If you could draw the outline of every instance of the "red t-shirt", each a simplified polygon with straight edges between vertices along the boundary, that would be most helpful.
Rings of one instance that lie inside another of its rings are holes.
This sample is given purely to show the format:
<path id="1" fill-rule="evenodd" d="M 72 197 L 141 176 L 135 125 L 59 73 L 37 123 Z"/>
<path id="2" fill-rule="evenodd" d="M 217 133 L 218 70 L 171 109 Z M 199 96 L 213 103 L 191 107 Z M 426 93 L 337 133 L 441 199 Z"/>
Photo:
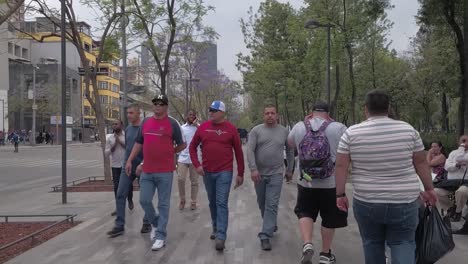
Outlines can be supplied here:
<path id="1" fill-rule="evenodd" d="M 244 177 L 244 161 L 242 147 L 239 135 L 236 127 L 226 120 L 220 124 L 216 124 L 210 121 L 209 121 L 202 124 L 197 130 L 191 142 L 189 149 L 191 159 L 193 164 L 197 169 L 200 165 L 200 161 L 198 160 L 197 147 L 201 144 L 203 169 L 207 172 L 212 172 L 233 171 L 233 148 L 236 156 L 238 176 Z"/>
<path id="2" fill-rule="evenodd" d="M 159 119 L 152 117 L 145 119 L 140 127 L 136 142 L 143 145 L 143 158 L 144 156 L 143 172 L 148 173 L 160 173 L 171 172 L 175 170 L 175 152 L 174 145 L 179 145 L 184 143 L 180 127 L 178 123 L 175 119 L 166 116 L 165 118 Z"/>

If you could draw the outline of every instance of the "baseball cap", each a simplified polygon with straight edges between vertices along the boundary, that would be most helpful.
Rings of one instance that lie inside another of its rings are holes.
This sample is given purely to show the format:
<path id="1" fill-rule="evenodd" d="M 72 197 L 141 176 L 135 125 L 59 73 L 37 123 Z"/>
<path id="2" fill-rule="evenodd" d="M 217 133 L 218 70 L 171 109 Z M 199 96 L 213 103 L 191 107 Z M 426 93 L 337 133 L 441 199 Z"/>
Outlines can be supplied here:
<path id="1" fill-rule="evenodd" d="M 210 107 L 208 108 L 213 109 L 223 112 L 227 111 L 226 110 L 225 104 L 221 101 L 213 101 Z"/>
<path id="2" fill-rule="evenodd" d="M 153 104 L 154 103 L 158 101 L 160 101 L 167 105 L 168 105 L 168 101 L 169 103 L 167 96 L 162 94 L 159 95 L 158 95 L 154 98 L 152 100 Z"/>
<path id="3" fill-rule="evenodd" d="M 329 110 L 329 105 L 326 103 L 322 101 L 317 101 L 313 106 L 312 110 L 316 112 L 327 112 L 328 114 Z"/>

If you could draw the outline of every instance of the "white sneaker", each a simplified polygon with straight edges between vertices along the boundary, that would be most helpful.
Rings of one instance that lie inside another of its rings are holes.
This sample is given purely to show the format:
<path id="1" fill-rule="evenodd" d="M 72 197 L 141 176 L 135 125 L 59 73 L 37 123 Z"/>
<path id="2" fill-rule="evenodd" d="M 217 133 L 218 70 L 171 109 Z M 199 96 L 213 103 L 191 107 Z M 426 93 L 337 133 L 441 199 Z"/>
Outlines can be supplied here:
<path id="1" fill-rule="evenodd" d="M 151 232 L 150 233 L 150 237 L 151 241 L 154 241 L 156 236 L 157 228 L 156 228 L 152 226 Z"/>
<path id="2" fill-rule="evenodd" d="M 162 249 L 165 245 L 165 241 L 163 240 L 161 240 L 157 239 L 152 246 L 152 250 L 155 251 Z"/>

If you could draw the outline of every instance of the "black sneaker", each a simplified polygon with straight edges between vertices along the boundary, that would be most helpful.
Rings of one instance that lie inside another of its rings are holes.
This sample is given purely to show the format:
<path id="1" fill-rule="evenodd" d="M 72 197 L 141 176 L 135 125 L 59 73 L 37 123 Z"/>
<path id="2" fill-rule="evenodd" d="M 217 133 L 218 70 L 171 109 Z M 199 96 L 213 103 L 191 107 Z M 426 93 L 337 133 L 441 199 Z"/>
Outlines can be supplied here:
<path id="1" fill-rule="evenodd" d="M 128 201 L 128 208 L 131 210 L 135 209 L 134 208 L 134 204 L 132 200 Z"/>
<path id="2" fill-rule="evenodd" d="M 142 225 L 141 231 L 139 232 L 143 233 L 147 233 L 151 232 L 151 224 L 145 223 Z"/>
<path id="3" fill-rule="evenodd" d="M 107 235 L 111 238 L 112 238 L 122 235 L 124 232 L 124 228 L 114 227 L 111 231 L 107 232 Z"/>
<path id="4" fill-rule="evenodd" d="M 332 264 L 336 262 L 336 257 L 331 253 L 331 249 L 328 253 L 325 253 L 321 252 L 320 255 L 320 259 L 319 263 L 322 264 Z"/>
<path id="5" fill-rule="evenodd" d="M 308 243 L 304 244 L 302 252 L 301 264 L 312 264 L 312 258 L 314 254 L 314 249 L 312 244 L 311 243 Z"/>
<path id="6" fill-rule="evenodd" d="M 274 229 L 273 233 L 274 232 L 275 234 L 278 230 L 278 226 L 275 226 Z"/>
<path id="7" fill-rule="evenodd" d="M 218 251 L 223 251 L 225 248 L 225 240 L 217 239 L 215 241 L 215 249 Z"/>
<path id="8" fill-rule="evenodd" d="M 210 239 L 213 240 L 216 238 L 216 228 L 213 228 L 212 232 L 210 236 Z"/>
<path id="9" fill-rule="evenodd" d="M 261 246 L 262 250 L 267 251 L 268 251 L 272 250 L 272 246 L 269 239 L 261 239 Z"/>
<path id="10" fill-rule="evenodd" d="M 117 212 L 115 211 L 111 213 L 111 216 L 116 216 Z"/>

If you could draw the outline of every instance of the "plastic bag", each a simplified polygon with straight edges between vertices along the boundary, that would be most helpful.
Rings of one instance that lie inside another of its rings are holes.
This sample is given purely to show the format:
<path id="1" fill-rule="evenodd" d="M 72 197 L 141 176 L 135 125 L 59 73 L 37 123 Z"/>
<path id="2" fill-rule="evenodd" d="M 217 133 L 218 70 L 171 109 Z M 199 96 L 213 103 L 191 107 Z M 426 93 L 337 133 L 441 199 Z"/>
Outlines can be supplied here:
<path id="1" fill-rule="evenodd" d="M 427 206 L 424 211 L 424 212 L 420 218 L 416 233 L 416 264 L 431 264 L 435 263 L 448 253 L 454 249 L 455 245 L 451 231 L 451 226 L 449 218 L 447 217 L 442 218 L 436 207 Z"/>

